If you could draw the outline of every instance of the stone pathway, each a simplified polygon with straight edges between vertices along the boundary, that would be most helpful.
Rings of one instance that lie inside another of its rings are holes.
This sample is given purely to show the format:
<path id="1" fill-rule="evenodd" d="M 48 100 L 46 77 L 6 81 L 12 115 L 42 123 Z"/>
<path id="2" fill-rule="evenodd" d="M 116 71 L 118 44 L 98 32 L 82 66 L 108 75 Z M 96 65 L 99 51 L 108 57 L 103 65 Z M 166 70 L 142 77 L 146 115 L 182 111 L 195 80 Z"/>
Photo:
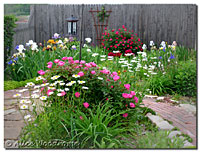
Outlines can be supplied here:
<path id="1" fill-rule="evenodd" d="M 164 119 L 165 119 L 172 122 L 173 124 L 173 126 L 177 127 L 181 132 L 190 136 L 193 140 L 192 144 L 196 146 L 197 143 L 196 142 L 196 122 L 197 120 L 195 114 L 194 116 L 194 112 L 191 113 L 188 109 L 182 108 L 185 106 L 175 106 L 169 103 L 155 102 L 157 100 L 149 98 L 145 98 L 143 101 L 143 104 L 147 107 L 152 109 L 153 110 Z M 195 110 L 193 109 L 192 109 L 193 111 Z"/>
<path id="2" fill-rule="evenodd" d="M 13 90 L 5 91 L 4 94 L 4 144 L 5 148 L 18 148 L 18 146 L 17 141 L 19 140 L 19 136 L 21 131 L 25 124 L 24 125 L 24 120 L 22 115 L 19 111 L 19 102 L 18 104 L 19 99 L 13 98 L 13 95 L 20 92 L 18 91 L 22 89 L 15 89 L 17 90 Z M 29 96 L 29 92 L 27 90 L 26 92 L 20 93 L 23 97 L 27 97 Z"/>

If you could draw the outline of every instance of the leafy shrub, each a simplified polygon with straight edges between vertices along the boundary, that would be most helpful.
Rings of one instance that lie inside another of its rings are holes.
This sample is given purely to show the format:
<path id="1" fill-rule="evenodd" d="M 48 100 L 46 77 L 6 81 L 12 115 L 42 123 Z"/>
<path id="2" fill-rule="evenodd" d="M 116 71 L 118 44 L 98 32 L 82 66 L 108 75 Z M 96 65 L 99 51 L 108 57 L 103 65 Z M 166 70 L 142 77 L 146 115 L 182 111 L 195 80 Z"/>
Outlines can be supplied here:
<path id="1" fill-rule="evenodd" d="M 183 148 L 184 144 L 184 143 L 183 139 L 177 137 L 177 138 L 174 137 L 172 141 L 169 137 L 168 139 L 169 132 L 167 131 L 158 131 L 160 132 L 156 132 L 150 133 L 152 132 L 148 132 L 143 136 L 141 136 L 141 137 L 137 139 L 136 144 L 136 148 L 155 148 L 153 149 L 158 148 Z"/>
<path id="2" fill-rule="evenodd" d="M 152 94 L 155 94 L 159 96 L 162 95 L 168 94 L 172 94 L 173 90 L 172 88 L 174 85 L 171 80 L 169 76 L 168 78 L 169 75 L 165 76 L 167 75 L 157 75 L 153 77 L 152 77 L 149 82 L 149 88 L 152 92 Z"/>
<path id="3" fill-rule="evenodd" d="M 17 21 L 16 17 L 12 15 L 5 15 L 4 18 L 4 69 L 6 68 L 6 64 L 8 57 L 9 57 L 13 46 L 12 45 L 13 41 L 14 29 L 16 26 L 15 22 Z"/>
<path id="4" fill-rule="evenodd" d="M 176 92 L 182 95 L 187 96 L 196 96 L 197 94 L 197 75 L 196 71 L 197 71 L 196 67 L 196 63 L 197 62 L 188 60 L 189 61 L 184 62 L 180 62 L 179 66 L 173 80 L 174 88 Z"/>
<path id="5" fill-rule="evenodd" d="M 128 30 L 126 29 L 123 24 L 122 29 L 114 30 L 114 29 L 110 31 L 111 30 L 106 30 L 102 37 L 103 38 L 103 42 L 102 45 L 107 52 L 117 51 L 121 51 L 121 53 L 132 53 L 136 54 L 138 51 L 142 51 L 143 50 L 141 45 L 142 45 L 141 41 L 137 36 L 137 35 L 130 31 L 126 31 Z"/>
<path id="6" fill-rule="evenodd" d="M 34 77 L 33 79 L 31 79 L 23 81 L 4 81 L 4 91 L 10 90 L 21 87 L 24 87 L 27 83 L 32 82 L 36 84 L 42 83 L 40 81 L 36 81 Z"/>
<path id="7" fill-rule="evenodd" d="M 75 108 L 78 108 L 84 112 L 89 107 L 96 107 L 101 101 L 102 103 L 109 102 L 113 107 L 115 113 L 119 113 L 123 110 L 128 110 L 130 109 L 134 111 L 138 106 L 141 101 L 138 93 L 136 98 L 136 92 L 130 90 L 131 87 L 130 84 L 121 84 L 120 79 L 117 72 L 111 73 L 108 69 L 100 70 L 99 67 L 93 62 L 87 63 L 84 61 L 75 60 L 75 62 L 72 57 L 63 57 L 62 60 L 57 59 L 52 62 L 48 62 L 48 66 L 49 70 L 45 71 L 41 70 L 37 72 L 45 77 L 40 78 L 45 80 L 44 89 L 42 93 L 44 96 L 48 96 L 47 99 L 50 105 L 49 101 L 52 101 L 52 105 L 56 104 L 58 96 L 61 96 L 59 103 L 63 103 L 66 106 L 71 106 Z M 128 113 L 125 113 L 124 117 L 128 117 Z M 47 94 L 51 92 L 52 95 Z"/>

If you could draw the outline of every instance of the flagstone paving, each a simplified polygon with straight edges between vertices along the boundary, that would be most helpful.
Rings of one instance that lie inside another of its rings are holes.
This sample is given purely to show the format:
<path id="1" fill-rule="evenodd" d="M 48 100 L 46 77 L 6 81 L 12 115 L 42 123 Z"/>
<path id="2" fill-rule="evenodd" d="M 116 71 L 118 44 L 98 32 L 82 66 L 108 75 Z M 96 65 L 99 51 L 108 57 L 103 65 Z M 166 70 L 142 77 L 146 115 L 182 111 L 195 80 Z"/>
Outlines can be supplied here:
<path id="1" fill-rule="evenodd" d="M 158 102 L 157 103 L 155 99 L 147 98 L 143 100 L 143 104 L 147 107 L 152 109 L 153 110 L 164 119 L 165 119 L 172 122 L 173 124 L 173 126 L 177 127 L 181 132 L 190 136 L 193 140 L 192 144 L 195 145 L 196 145 L 196 128 L 196 120 L 197 122 L 196 116 L 184 108 L 178 105 L 175 106 L 170 103 L 166 103 Z M 194 112 L 194 109 L 193 110 Z"/>
<path id="2" fill-rule="evenodd" d="M 173 123 L 173 126 L 177 127 L 181 132 L 190 136 L 193 140 L 192 144 L 196 146 L 196 113 L 194 107 L 192 107 L 192 112 L 189 111 L 187 106 L 179 106 L 177 105 L 175 106 L 170 103 L 154 102 L 157 100 L 154 98 L 145 98 L 143 101 L 144 106 L 145 106 L 152 109 L 153 110 L 160 116 L 164 119 L 169 121 Z M 4 94 L 4 136 L 5 148 L 18 148 L 17 144 L 13 144 L 19 139 L 20 132 L 24 126 L 23 116 L 22 115 L 19 111 L 19 105 L 16 99 L 13 98 L 13 95 L 20 92 L 18 91 L 22 89 L 16 89 L 14 90 L 5 91 Z M 29 92 L 27 90 L 26 92 L 21 93 L 23 98 L 24 97 L 28 97 L 29 96 Z M 160 127 L 165 127 L 162 123 Z M 37 103 L 40 100 L 36 100 Z"/>

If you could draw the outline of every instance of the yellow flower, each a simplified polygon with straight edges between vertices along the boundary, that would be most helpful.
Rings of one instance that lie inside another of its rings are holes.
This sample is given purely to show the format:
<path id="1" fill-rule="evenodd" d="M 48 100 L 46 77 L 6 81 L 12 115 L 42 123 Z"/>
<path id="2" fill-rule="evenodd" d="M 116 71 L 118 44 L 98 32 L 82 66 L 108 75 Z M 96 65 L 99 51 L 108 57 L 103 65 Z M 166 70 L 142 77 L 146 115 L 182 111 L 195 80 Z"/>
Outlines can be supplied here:
<path id="1" fill-rule="evenodd" d="M 118 72 L 119 76 L 121 73 L 119 70 Z"/>
<path id="2" fill-rule="evenodd" d="M 50 49 L 51 47 L 51 45 L 47 45 L 47 49 Z"/>
<path id="3" fill-rule="evenodd" d="M 131 78 L 134 78 L 134 76 L 131 76 Z"/>
<path id="4" fill-rule="evenodd" d="M 49 39 L 47 43 L 55 44 L 56 43 L 53 39 Z"/>
<path id="5" fill-rule="evenodd" d="M 42 51 L 45 51 L 46 49 L 46 47 L 43 47 Z"/>
<path id="6" fill-rule="evenodd" d="M 56 50 L 56 46 L 55 47 L 54 45 L 53 50 Z"/>
<path id="7" fill-rule="evenodd" d="M 13 67 L 15 64 L 16 63 L 12 63 Z"/>

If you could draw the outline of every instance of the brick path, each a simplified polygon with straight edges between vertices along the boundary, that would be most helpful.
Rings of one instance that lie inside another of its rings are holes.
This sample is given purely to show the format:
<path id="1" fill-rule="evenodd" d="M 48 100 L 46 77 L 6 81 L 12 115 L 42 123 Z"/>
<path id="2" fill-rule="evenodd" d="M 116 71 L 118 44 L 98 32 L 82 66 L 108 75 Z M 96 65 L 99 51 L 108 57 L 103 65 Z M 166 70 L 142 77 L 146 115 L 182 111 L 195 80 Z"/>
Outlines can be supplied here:
<path id="1" fill-rule="evenodd" d="M 156 112 L 162 117 L 165 119 L 170 121 L 173 122 L 173 126 L 174 126 L 180 129 L 180 131 L 184 133 L 185 134 L 189 135 L 193 140 L 192 144 L 196 145 L 196 116 L 195 116 L 178 106 L 174 106 L 169 103 L 155 102 L 155 99 L 154 99 L 147 98 L 143 100 L 144 105 L 149 108 L 150 108 Z"/>

